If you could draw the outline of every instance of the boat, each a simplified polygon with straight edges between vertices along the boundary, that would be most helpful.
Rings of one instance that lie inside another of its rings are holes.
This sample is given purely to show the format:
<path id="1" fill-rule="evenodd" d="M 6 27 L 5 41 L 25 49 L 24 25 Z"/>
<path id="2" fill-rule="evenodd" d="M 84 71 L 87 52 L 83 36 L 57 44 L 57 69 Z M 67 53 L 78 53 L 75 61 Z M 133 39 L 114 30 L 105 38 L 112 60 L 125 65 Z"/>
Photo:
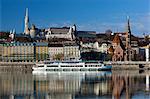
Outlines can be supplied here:
<path id="1" fill-rule="evenodd" d="M 111 70 L 112 66 L 106 65 L 101 62 L 97 61 L 84 61 L 86 62 L 82 61 L 45 61 L 42 63 L 38 63 L 34 66 L 32 68 L 34 72 L 38 72 L 49 71 L 53 72 L 60 71 L 96 71 L 107 70 Z"/>

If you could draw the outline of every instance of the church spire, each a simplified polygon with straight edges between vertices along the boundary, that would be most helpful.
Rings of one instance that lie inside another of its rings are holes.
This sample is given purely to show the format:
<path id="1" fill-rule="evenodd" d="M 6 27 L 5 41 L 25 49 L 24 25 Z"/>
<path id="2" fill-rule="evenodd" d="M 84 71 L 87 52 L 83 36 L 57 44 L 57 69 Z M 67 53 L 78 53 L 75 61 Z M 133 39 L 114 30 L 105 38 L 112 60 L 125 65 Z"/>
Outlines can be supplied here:
<path id="1" fill-rule="evenodd" d="M 28 10 L 28 8 L 26 8 L 26 12 L 25 19 L 26 22 L 29 22 Z"/>
<path id="2" fill-rule="evenodd" d="M 130 18 L 131 17 L 127 16 L 127 29 L 128 41 L 129 39 L 128 43 L 130 46 L 131 42 L 131 31 L 130 22 Z"/>
<path id="3" fill-rule="evenodd" d="M 127 16 L 127 24 L 126 37 L 126 51 L 125 60 L 127 61 L 131 61 L 131 33 L 130 20 L 129 16 Z"/>
<path id="4" fill-rule="evenodd" d="M 25 21 L 24 33 L 27 35 L 29 34 L 29 19 L 28 12 L 28 8 L 26 8 Z"/>

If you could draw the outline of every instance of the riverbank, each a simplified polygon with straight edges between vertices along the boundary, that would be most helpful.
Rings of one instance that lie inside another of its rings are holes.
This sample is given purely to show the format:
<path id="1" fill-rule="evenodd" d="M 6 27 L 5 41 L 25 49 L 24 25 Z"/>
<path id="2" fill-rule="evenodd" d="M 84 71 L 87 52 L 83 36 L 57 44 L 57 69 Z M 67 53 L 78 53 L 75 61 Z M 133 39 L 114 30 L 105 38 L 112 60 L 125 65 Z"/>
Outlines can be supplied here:
<path id="1" fill-rule="evenodd" d="M 150 62 L 142 61 L 120 61 L 116 62 L 104 62 L 104 64 L 108 65 L 112 65 L 112 69 L 115 70 L 150 70 Z"/>
<path id="2" fill-rule="evenodd" d="M 104 64 L 108 65 L 112 65 L 112 70 L 150 70 L 150 62 L 145 62 L 143 61 L 139 62 L 141 61 L 135 62 L 137 61 L 130 61 L 122 62 L 118 61 L 120 62 L 104 62 Z M 37 63 L 34 62 L 0 62 L 0 71 L 17 71 L 15 72 L 19 71 L 23 71 L 30 72 L 32 71 L 32 67 Z"/>
<path id="3" fill-rule="evenodd" d="M 0 62 L 0 71 L 4 71 L 13 72 L 21 72 L 19 71 L 24 72 L 32 72 L 32 67 L 36 64 L 32 62 Z"/>

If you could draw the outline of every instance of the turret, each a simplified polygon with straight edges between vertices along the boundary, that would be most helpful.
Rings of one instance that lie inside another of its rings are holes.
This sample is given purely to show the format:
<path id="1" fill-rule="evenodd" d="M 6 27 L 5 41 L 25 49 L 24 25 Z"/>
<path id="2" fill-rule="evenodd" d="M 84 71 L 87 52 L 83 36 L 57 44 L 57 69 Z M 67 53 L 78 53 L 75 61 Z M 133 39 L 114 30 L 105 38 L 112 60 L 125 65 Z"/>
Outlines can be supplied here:
<path id="1" fill-rule="evenodd" d="M 73 31 L 76 32 L 76 26 L 75 23 L 72 27 Z"/>
<path id="2" fill-rule="evenodd" d="M 12 40 L 14 40 L 15 34 L 15 29 L 13 29 L 12 31 L 11 29 L 9 36 L 11 39 Z"/>
<path id="3" fill-rule="evenodd" d="M 30 31 L 30 37 L 33 38 L 35 37 L 37 30 L 36 32 L 36 28 L 34 24 L 33 23 Z"/>

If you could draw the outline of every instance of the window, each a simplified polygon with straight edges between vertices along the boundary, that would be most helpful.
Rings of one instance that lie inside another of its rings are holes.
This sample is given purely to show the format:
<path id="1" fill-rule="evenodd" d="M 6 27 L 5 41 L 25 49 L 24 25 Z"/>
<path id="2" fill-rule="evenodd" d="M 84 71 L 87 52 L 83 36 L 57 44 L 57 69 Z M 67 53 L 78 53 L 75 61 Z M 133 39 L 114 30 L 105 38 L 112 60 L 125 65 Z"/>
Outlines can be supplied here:
<path id="1" fill-rule="evenodd" d="M 58 67 L 58 65 L 47 65 L 47 67 Z"/>
<path id="2" fill-rule="evenodd" d="M 39 65 L 41 66 L 37 66 L 40 67 L 44 67 L 44 65 Z"/>

